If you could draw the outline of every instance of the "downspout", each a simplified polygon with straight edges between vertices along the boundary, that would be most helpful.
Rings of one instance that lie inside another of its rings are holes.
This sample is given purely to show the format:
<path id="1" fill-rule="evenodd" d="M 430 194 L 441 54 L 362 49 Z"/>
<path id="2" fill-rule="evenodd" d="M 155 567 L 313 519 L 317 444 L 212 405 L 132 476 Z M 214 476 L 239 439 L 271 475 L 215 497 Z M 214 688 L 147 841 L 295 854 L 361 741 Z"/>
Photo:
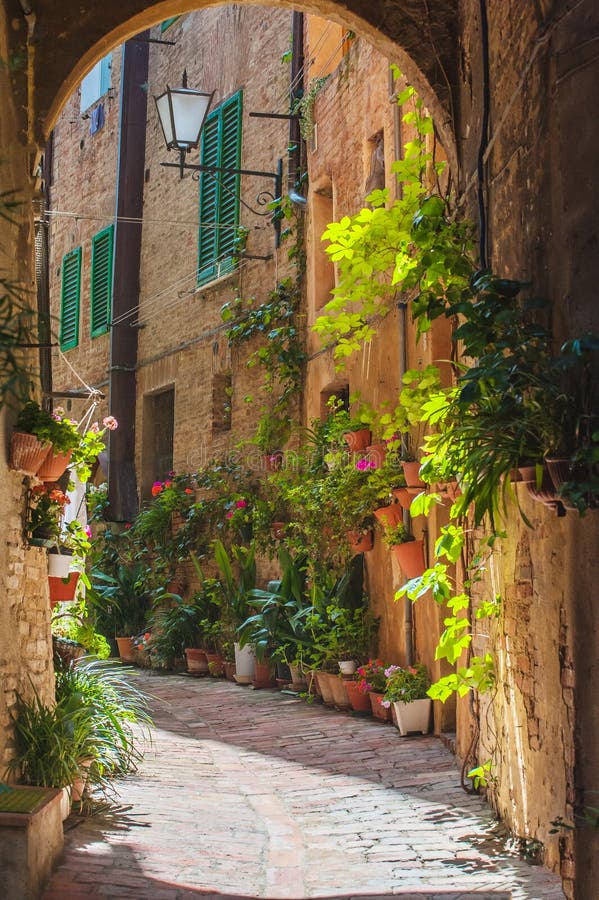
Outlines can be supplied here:
<path id="1" fill-rule="evenodd" d="M 40 217 L 36 227 L 36 270 L 37 292 L 38 326 L 40 381 L 45 409 L 51 410 L 52 376 L 52 364 L 51 345 L 52 335 L 49 290 L 49 226 L 46 214 L 46 210 L 51 208 L 51 179 L 53 163 L 53 134 L 50 134 L 44 151 L 42 176 L 43 184 L 43 195 L 41 201 Z"/>
<path id="2" fill-rule="evenodd" d="M 109 433 L 108 474 L 109 518 L 117 522 L 129 521 L 136 515 L 138 506 L 135 467 L 135 431 L 136 409 L 137 330 L 129 324 L 136 316 L 121 318 L 139 303 L 145 156 L 147 120 L 147 88 L 149 64 L 149 31 L 123 44 L 121 77 L 114 246 L 112 320 L 110 331 L 109 401 L 111 414 L 119 421 L 119 428 Z"/>
<path id="3" fill-rule="evenodd" d="M 406 324 L 407 312 L 405 303 L 400 300 L 397 305 L 398 313 L 398 358 L 400 387 L 407 368 L 407 335 Z M 388 78 L 390 101 L 393 105 L 393 148 L 394 160 L 399 160 L 402 155 L 401 132 L 401 118 L 400 107 L 398 106 L 393 74 L 390 69 Z M 404 601 L 404 649 L 406 666 L 412 665 L 414 660 L 413 631 L 413 605 L 411 600 L 406 597 Z M 396 181 L 395 192 L 396 199 L 400 198 L 401 189 L 398 181 Z M 404 524 L 409 527 L 409 512 L 404 509 Z"/>
<path id="4" fill-rule="evenodd" d="M 292 202 L 305 208 L 307 201 L 298 191 L 302 167 L 302 141 L 298 116 L 292 116 L 289 121 L 288 181 L 287 190 L 288 195 Z M 290 80 L 290 109 L 292 109 L 295 101 L 301 97 L 303 92 L 304 42 L 304 13 L 294 11 L 292 15 L 292 51 Z"/>

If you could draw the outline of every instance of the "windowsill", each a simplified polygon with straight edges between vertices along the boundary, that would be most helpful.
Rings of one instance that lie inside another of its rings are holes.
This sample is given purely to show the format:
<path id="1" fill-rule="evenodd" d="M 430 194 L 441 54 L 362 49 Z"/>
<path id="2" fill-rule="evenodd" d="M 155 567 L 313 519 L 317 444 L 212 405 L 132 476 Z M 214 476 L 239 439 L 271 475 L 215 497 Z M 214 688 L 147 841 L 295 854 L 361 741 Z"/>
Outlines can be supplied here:
<path id="1" fill-rule="evenodd" d="M 218 287 L 223 283 L 228 281 L 238 273 L 239 269 L 235 268 L 229 272 L 214 279 L 196 286 L 193 294 L 198 294 L 203 293 L 213 288 Z"/>

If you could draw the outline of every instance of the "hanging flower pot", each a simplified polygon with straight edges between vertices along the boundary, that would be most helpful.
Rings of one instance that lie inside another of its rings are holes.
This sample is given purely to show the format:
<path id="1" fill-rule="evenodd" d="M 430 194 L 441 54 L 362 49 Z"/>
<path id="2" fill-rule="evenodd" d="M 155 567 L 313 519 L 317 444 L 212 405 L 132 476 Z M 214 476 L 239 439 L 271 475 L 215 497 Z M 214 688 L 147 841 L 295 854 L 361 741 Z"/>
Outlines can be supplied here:
<path id="1" fill-rule="evenodd" d="M 372 551 L 373 545 L 373 534 L 371 530 L 365 532 L 353 531 L 347 532 L 346 535 L 351 552 L 355 555 L 360 553 Z"/>
<path id="2" fill-rule="evenodd" d="M 78 581 L 80 576 L 80 572 L 71 572 L 68 577 L 64 579 L 59 577 L 49 576 L 50 600 L 52 606 L 59 602 L 69 602 L 74 600 Z"/>
<path id="3" fill-rule="evenodd" d="M 425 570 L 424 549 L 424 544 L 422 540 L 406 541 L 400 544 L 392 545 L 392 550 L 407 580 L 421 576 Z"/>
<path id="4" fill-rule="evenodd" d="M 72 449 L 65 453 L 55 452 L 52 449 L 47 455 L 43 461 L 37 472 L 38 477 L 45 482 L 55 482 L 64 474 L 72 456 Z"/>
<path id="5" fill-rule="evenodd" d="M 419 478 L 420 462 L 418 461 L 402 461 L 402 466 L 406 481 L 407 488 L 423 488 L 427 485 Z"/>
<path id="6" fill-rule="evenodd" d="M 378 521 L 386 528 L 392 528 L 403 521 L 403 514 L 401 504 L 391 504 L 391 505 L 379 508 L 374 511 L 374 514 Z"/>
<path id="7" fill-rule="evenodd" d="M 48 574 L 50 577 L 54 577 L 62 579 L 69 576 L 70 565 L 72 560 L 72 555 L 63 551 L 59 552 L 50 552 L 48 555 Z"/>
<path id="8" fill-rule="evenodd" d="M 399 504 L 404 509 L 409 510 L 413 499 L 413 493 L 412 495 L 406 486 L 392 489 L 391 493 L 395 502 Z"/>
<path id="9" fill-rule="evenodd" d="M 30 475 L 35 475 L 47 456 L 51 449 L 51 444 L 47 442 L 41 442 L 35 435 L 23 432 L 14 431 L 11 438 L 9 464 L 10 468 L 21 471 Z"/>
<path id="10" fill-rule="evenodd" d="M 378 469 L 382 467 L 385 461 L 387 452 L 387 446 L 383 443 L 375 443 L 367 446 L 367 460 L 372 463 L 374 463 L 374 468 Z"/>
<path id="11" fill-rule="evenodd" d="M 361 452 L 366 451 L 371 441 L 371 431 L 368 429 L 360 429 L 358 430 L 344 433 L 343 437 L 351 451 L 355 452 Z"/>

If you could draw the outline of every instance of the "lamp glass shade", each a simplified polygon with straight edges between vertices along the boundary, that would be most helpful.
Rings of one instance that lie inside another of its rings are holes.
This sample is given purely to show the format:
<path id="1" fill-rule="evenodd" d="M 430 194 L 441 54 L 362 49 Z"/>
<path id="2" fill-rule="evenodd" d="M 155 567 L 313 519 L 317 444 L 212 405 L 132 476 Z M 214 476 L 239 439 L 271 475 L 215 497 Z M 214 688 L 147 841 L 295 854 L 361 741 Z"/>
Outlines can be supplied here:
<path id="1" fill-rule="evenodd" d="M 198 146 L 201 131 L 213 94 L 185 88 L 172 89 L 167 87 L 167 91 L 155 100 L 159 117 L 167 148 L 185 151 Z"/>

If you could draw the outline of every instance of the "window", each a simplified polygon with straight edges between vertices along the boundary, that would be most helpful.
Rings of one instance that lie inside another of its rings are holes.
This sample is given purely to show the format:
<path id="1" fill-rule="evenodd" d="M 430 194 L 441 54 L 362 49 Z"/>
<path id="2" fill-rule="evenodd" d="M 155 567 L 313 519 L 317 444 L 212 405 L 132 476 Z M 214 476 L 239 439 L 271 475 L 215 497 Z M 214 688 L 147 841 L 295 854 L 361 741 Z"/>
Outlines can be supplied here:
<path id="1" fill-rule="evenodd" d="M 233 258 L 239 215 L 239 202 L 240 176 L 236 174 L 202 172 L 200 177 L 199 214 L 200 219 L 198 265 L 198 284 L 202 284 L 231 271 L 234 267 Z M 242 92 L 240 91 L 213 111 L 207 118 L 202 132 L 200 161 L 202 165 L 232 168 L 240 168 L 241 150 Z"/>
<path id="2" fill-rule="evenodd" d="M 80 106 L 80 112 L 83 113 L 101 97 L 108 92 L 111 86 L 111 76 L 112 54 L 110 53 L 97 63 L 93 68 L 83 79 L 81 83 Z"/>
<path id="3" fill-rule="evenodd" d="M 173 24 L 181 17 L 179 16 L 175 16 L 165 20 L 161 23 L 160 28 L 161 33 L 163 33 Z"/>
<path id="4" fill-rule="evenodd" d="M 111 312 L 112 286 L 113 252 L 113 226 L 111 225 L 94 236 L 92 240 L 91 285 L 91 336 L 95 337 L 108 331 Z"/>
<path id="5" fill-rule="evenodd" d="M 174 418 L 175 390 L 173 386 L 155 393 L 147 394 L 143 398 L 142 453 L 142 487 L 141 491 L 142 499 L 150 499 L 152 485 L 156 480 L 164 481 L 173 468 Z"/>
<path id="6" fill-rule="evenodd" d="M 62 266 L 62 285 L 59 341 L 61 350 L 74 349 L 78 344 L 81 273 L 81 262 L 82 252 L 80 246 L 63 257 Z"/>

